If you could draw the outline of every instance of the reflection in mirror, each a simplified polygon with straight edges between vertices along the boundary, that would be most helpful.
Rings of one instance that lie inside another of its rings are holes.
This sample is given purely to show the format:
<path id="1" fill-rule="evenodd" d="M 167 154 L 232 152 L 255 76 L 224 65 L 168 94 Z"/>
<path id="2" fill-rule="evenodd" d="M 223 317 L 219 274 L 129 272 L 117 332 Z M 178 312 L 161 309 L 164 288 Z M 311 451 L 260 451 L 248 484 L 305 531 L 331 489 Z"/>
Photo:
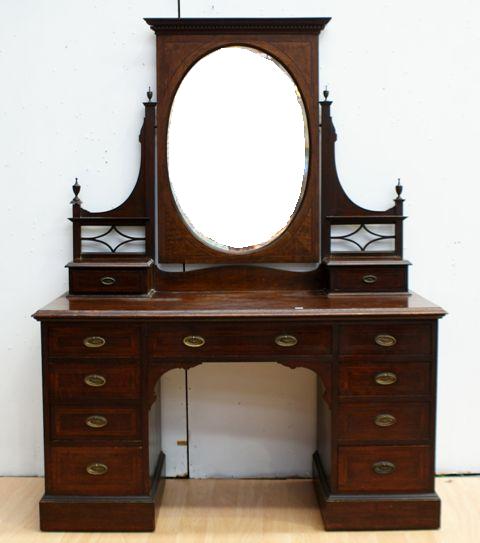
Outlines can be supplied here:
<path id="1" fill-rule="evenodd" d="M 285 230 L 300 204 L 305 188 L 308 163 L 308 128 L 302 99 L 295 83 L 285 69 L 268 55 L 254 49 L 243 47 L 226 47 L 210 53 L 195 64 L 180 84 L 171 109 L 167 143 L 169 178 L 176 203 L 184 220 L 197 238 L 218 250 L 243 252 L 258 249 L 275 239 Z"/>

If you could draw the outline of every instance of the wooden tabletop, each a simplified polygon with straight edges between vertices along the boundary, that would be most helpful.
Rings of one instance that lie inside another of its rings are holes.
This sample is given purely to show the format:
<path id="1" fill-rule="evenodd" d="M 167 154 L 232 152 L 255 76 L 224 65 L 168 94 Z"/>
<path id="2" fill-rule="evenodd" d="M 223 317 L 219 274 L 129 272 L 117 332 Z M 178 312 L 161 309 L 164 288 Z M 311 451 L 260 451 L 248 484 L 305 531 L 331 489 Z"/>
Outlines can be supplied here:
<path id="1" fill-rule="evenodd" d="M 253 291 L 231 292 L 164 292 L 158 291 L 146 296 L 61 296 L 33 315 L 37 320 L 75 318 L 146 318 L 150 319 L 173 318 L 260 318 L 264 317 L 313 318 L 325 317 L 334 318 L 367 316 L 376 317 L 399 317 L 438 318 L 447 314 L 442 308 L 414 293 L 402 294 L 358 294 L 350 295 L 340 294 L 328 295 L 321 291 Z"/>

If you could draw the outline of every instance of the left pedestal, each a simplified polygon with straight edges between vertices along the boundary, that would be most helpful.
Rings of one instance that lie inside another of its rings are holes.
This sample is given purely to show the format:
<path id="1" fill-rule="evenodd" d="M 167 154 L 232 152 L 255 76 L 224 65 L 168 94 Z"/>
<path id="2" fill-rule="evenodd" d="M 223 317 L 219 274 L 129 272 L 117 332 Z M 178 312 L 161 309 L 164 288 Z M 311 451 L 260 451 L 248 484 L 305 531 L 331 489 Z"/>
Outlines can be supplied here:
<path id="1" fill-rule="evenodd" d="M 47 531 L 154 531 L 156 503 L 160 500 L 163 478 L 164 455 L 160 451 L 158 401 L 151 406 L 145 393 L 147 364 L 144 354 L 142 327 L 139 323 L 95 321 L 82 322 L 64 320 L 42 323 L 45 443 L 45 494 L 40 503 L 40 528 Z"/>

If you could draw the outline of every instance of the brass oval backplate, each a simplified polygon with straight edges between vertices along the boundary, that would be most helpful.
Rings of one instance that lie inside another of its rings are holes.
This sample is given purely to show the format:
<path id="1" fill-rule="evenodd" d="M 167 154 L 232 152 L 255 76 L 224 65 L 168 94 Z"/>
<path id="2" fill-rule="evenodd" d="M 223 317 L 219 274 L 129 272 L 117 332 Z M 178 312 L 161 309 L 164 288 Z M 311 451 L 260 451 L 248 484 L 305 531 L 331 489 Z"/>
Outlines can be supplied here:
<path id="1" fill-rule="evenodd" d="M 392 426 L 397 423 L 396 417 L 390 414 L 380 414 L 375 417 L 374 422 L 377 426 L 382 427 L 388 427 Z"/>
<path id="2" fill-rule="evenodd" d="M 105 417 L 101 415 L 91 415 L 85 419 L 85 423 L 88 427 L 93 428 L 101 428 L 105 427 L 108 423 L 108 419 Z"/>
<path id="3" fill-rule="evenodd" d="M 386 475 L 390 474 L 394 472 L 396 467 L 395 464 L 389 461 L 377 461 L 379 462 L 375 462 L 372 466 L 373 471 L 377 474 L 382 475 Z"/>
<path id="4" fill-rule="evenodd" d="M 96 374 L 92 374 L 85 376 L 84 383 L 91 387 L 101 387 L 105 385 L 107 381 L 105 377 L 101 375 Z"/>
<path id="5" fill-rule="evenodd" d="M 184 337 L 182 341 L 185 346 L 192 348 L 197 348 L 201 347 L 205 345 L 206 341 L 202 336 L 193 335 L 189 335 L 189 336 Z"/>
<path id="6" fill-rule="evenodd" d="M 109 276 L 105 276 L 100 279 L 101 284 L 105 286 L 110 286 L 115 284 L 116 283 L 116 279 L 113 277 Z"/>
<path id="7" fill-rule="evenodd" d="M 387 386 L 396 383 L 397 379 L 397 377 L 395 373 L 391 372 L 381 372 L 377 374 L 376 374 L 374 379 L 377 384 Z"/>
<path id="8" fill-rule="evenodd" d="M 397 342 L 396 338 L 394 336 L 387 334 L 380 334 L 375 337 L 375 343 L 380 346 L 383 347 L 390 347 L 394 346 Z"/>
<path id="9" fill-rule="evenodd" d="M 285 335 L 280 335 L 275 338 L 275 342 L 277 346 L 284 347 L 292 347 L 298 344 L 298 340 L 295 336 L 287 334 L 283 334 Z"/>
<path id="10" fill-rule="evenodd" d="M 87 473 L 91 475 L 103 475 L 108 472 L 108 467 L 106 464 L 100 463 L 95 462 L 88 465 L 86 468 Z"/>
<path id="11" fill-rule="evenodd" d="M 90 337 L 86 337 L 83 341 L 84 346 L 88 348 L 98 348 L 102 347 L 106 344 L 106 340 L 103 337 L 99 336 L 88 336 Z"/>
<path id="12" fill-rule="evenodd" d="M 378 278 L 376 275 L 371 274 L 367 274 L 362 277 L 362 281 L 367 284 L 372 284 L 377 282 Z"/>

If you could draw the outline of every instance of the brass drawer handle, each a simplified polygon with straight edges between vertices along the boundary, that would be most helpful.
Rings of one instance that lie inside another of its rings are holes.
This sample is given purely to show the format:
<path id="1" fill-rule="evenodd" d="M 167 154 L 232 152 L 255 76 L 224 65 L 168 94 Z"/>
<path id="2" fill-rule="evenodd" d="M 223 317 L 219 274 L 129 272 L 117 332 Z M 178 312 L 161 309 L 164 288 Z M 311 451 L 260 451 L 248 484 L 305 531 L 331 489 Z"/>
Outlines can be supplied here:
<path id="1" fill-rule="evenodd" d="M 376 374 L 374 378 L 375 382 L 379 385 L 381 385 L 386 386 L 391 385 L 397 382 L 397 377 L 395 373 L 391 372 L 381 372 L 377 374 Z"/>
<path id="2" fill-rule="evenodd" d="M 362 277 L 362 281 L 367 284 L 372 284 L 377 282 L 378 278 L 376 275 L 371 274 L 367 274 Z"/>
<path id="3" fill-rule="evenodd" d="M 378 461 L 378 462 L 373 463 L 372 468 L 375 473 L 379 475 L 386 475 L 390 474 L 394 472 L 396 468 L 395 464 L 389 461 Z"/>
<path id="4" fill-rule="evenodd" d="M 102 347 L 106 344 L 106 340 L 103 337 L 99 336 L 88 336 L 90 337 L 86 337 L 83 341 L 84 346 L 88 348 L 98 348 Z"/>
<path id="5" fill-rule="evenodd" d="M 104 376 L 96 374 L 89 374 L 91 375 L 87 375 L 84 379 L 85 384 L 86 384 L 91 387 L 95 387 L 96 388 L 104 386 L 106 384 L 107 380 Z"/>
<path id="6" fill-rule="evenodd" d="M 292 335 L 284 334 L 285 335 L 280 335 L 275 338 L 275 342 L 277 346 L 284 347 L 292 347 L 298 344 L 298 340 L 296 337 Z"/>
<path id="7" fill-rule="evenodd" d="M 105 286 L 110 286 L 115 284 L 116 283 L 116 279 L 114 277 L 106 276 L 105 276 L 100 279 L 101 284 Z"/>
<path id="8" fill-rule="evenodd" d="M 88 427 L 93 428 L 101 428 L 105 427 L 108 423 L 108 419 L 106 417 L 99 415 L 91 415 L 85 419 L 85 423 Z"/>
<path id="9" fill-rule="evenodd" d="M 396 417 L 390 414 L 380 414 L 375 417 L 374 422 L 377 426 L 382 427 L 389 427 L 395 425 L 397 421 Z"/>
<path id="10" fill-rule="evenodd" d="M 397 340 L 394 336 L 387 334 L 380 334 L 375 337 L 375 343 L 380 346 L 383 347 L 390 347 L 394 346 L 397 342 Z"/>
<path id="11" fill-rule="evenodd" d="M 205 345 L 206 341 L 202 336 L 192 335 L 183 338 L 183 344 L 188 347 L 193 348 L 199 348 Z"/>
<path id="12" fill-rule="evenodd" d="M 106 474 L 108 470 L 108 466 L 106 464 L 100 463 L 95 462 L 88 465 L 86 468 L 87 473 L 94 476 Z"/>

